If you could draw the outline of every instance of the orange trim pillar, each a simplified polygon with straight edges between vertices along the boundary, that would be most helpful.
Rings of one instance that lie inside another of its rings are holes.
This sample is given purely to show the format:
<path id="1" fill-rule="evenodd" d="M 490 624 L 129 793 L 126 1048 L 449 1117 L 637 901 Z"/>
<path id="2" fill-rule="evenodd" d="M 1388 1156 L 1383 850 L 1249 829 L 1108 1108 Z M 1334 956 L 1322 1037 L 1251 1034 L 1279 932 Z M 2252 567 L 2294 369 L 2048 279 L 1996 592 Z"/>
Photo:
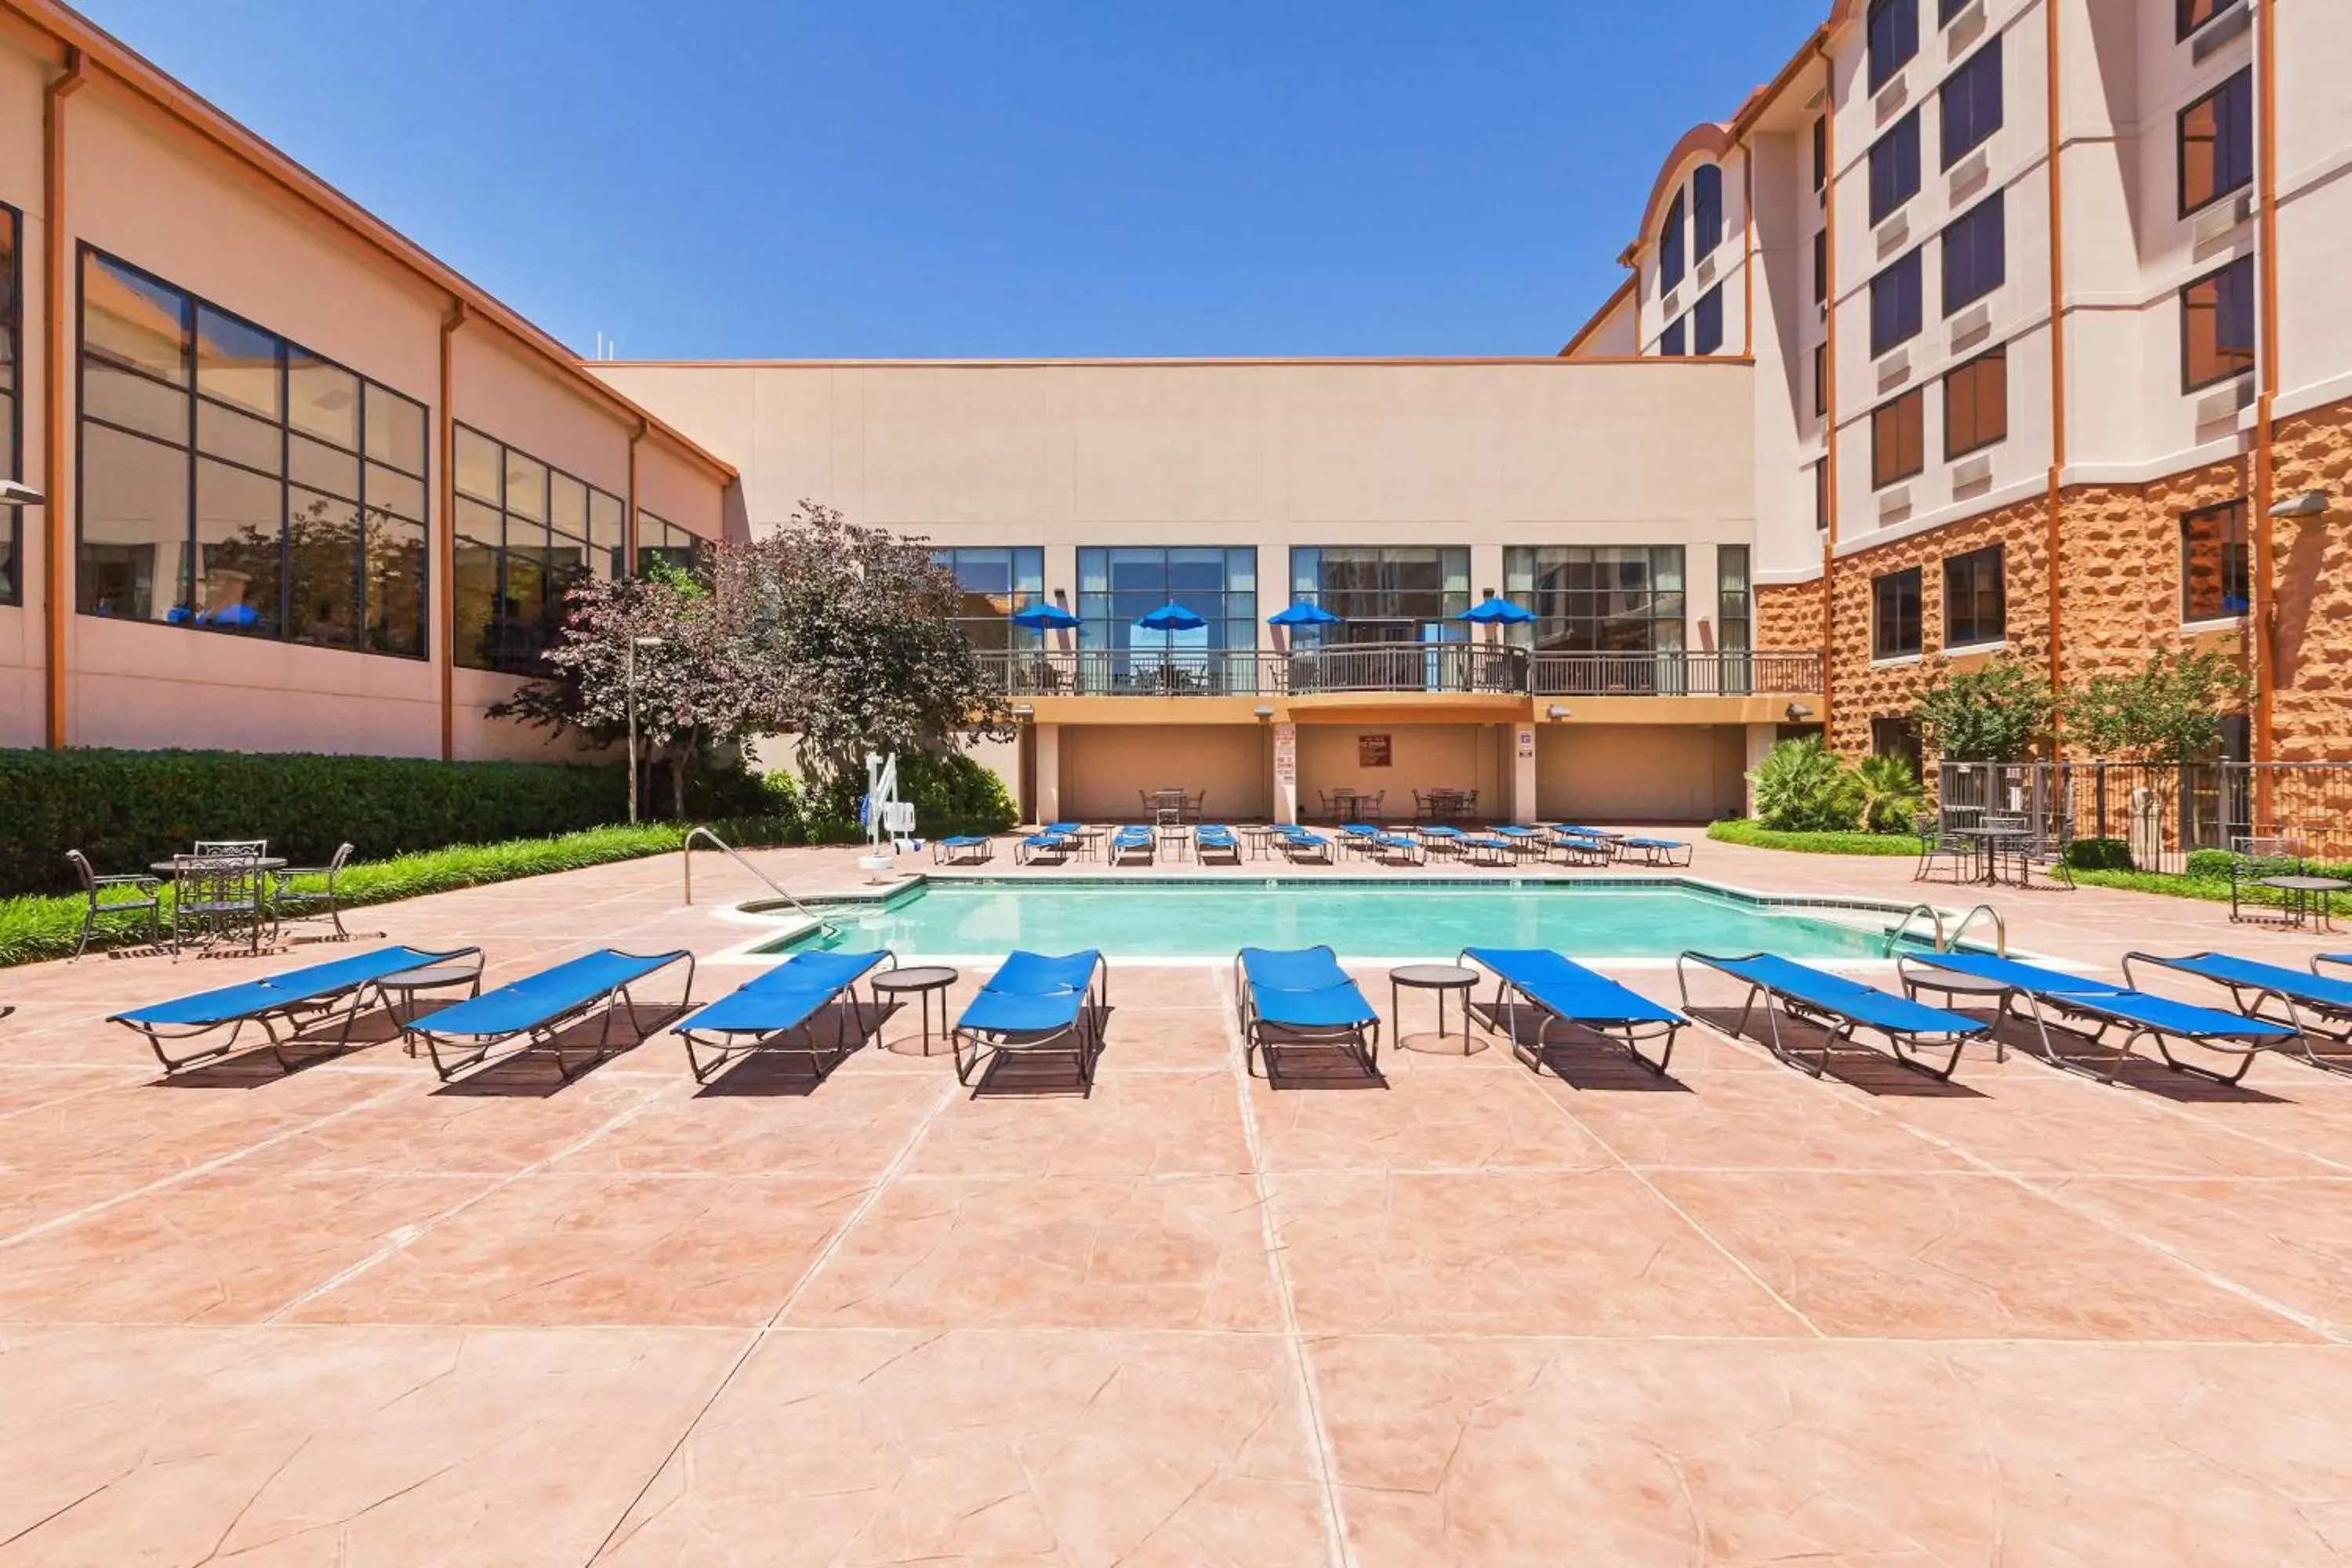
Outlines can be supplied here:
<path id="1" fill-rule="evenodd" d="M 2063 124 L 2060 67 L 2060 16 L 2057 4 L 2046 2 L 2046 117 L 2050 153 L 2047 163 L 2052 386 L 2052 457 L 2047 477 L 2045 559 L 2047 634 L 2050 680 L 2054 693 L 2063 680 L 2062 562 L 2063 502 L 2063 471 L 2067 460 L 2067 373 L 2063 253 Z"/>
<path id="2" fill-rule="evenodd" d="M 47 313 L 44 373 L 45 426 L 43 565 L 46 647 L 46 744 L 51 749 L 62 749 L 68 742 L 68 618 L 72 613 L 68 562 L 70 541 L 67 521 L 77 500 L 71 479 L 67 401 L 68 277 L 71 270 L 67 213 L 66 126 L 65 101 L 85 83 L 84 57 L 79 47 L 67 47 L 64 71 L 48 84 L 44 100 L 44 307 Z"/>
<path id="3" fill-rule="evenodd" d="M 2275 529 L 2270 508 L 2275 503 L 2274 406 L 2281 382 L 2277 250 L 2277 184 L 2276 23 L 2278 0 L 2272 0 L 2255 14 L 2258 111 L 2260 377 L 2252 496 L 2254 517 L 2251 639 L 2255 689 L 2252 750 L 2254 762 L 2270 763 L 2275 757 L 2274 709 L 2277 618 Z M 2256 772 L 2257 829 L 2269 819 L 2270 787 L 2266 773 Z"/>
<path id="4" fill-rule="evenodd" d="M 1825 227 L 1823 295 L 1827 304 L 1822 404 L 1825 407 L 1824 452 L 1827 526 L 1823 537 L 1821 626 L 1822 722 L 1824 741 L 1834 748 L 1835 641 L 1833 634 L 1835 550 L 1838 535 L 1840 496 L 1839 448 L 1840 408 L 1837 393 L 1839 303 L 1836 287 L 1837 271 L 1836 190 L 1838 183 L 1833 67 L 1824 37 L 1814 43 L 1825 73 L 1823 117 L 1824 151 L 1823 208 Z"/>
<path id="5" fill-rule="evenodd" d="M 440 521 L 436 541 L 434 603 L 439 650 L 439 688 L 442 760 L 454 760 L 455 572 L 456 489 L 454 410 L 454 335 L 468 318 L 464 300 L 453 298 L 450 310 L 442 318 L 439 343 L 438 439 L 441 475 L 437 499 Z"/>
<path id="6" fill-rule="evenodd" d="M 648 423 L 641 416 L 630 436 L 627 451 L 627 496 L 625 522 L 625 559 L 628 575 L 635 575 L 639 570 L 638 542 L 639 537 L 638 505 L 639 474 L 639 446 L 648 432 Z"/>

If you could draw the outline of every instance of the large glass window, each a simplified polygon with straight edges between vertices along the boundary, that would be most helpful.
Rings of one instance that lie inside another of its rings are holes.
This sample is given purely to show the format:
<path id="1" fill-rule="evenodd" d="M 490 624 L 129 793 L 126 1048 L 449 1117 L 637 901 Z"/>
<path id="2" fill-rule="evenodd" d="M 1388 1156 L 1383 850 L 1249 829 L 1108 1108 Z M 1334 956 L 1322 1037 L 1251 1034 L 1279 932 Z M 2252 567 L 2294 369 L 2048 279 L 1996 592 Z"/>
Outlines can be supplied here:
<path id="1" fill-rule="evenodd" d="M 2240 500 L 2187 514 L 2180 520 L 2182 619 L 2189 624 L 2246 616 L 2251 606 L 2245 503 Z"/>
<path id="2" fill-rule="evenodd" d="M 1256 550 L 1253 547 L 1085 547 L 1077 552 L 1079 641 L 1081 647 L 1154 653 L 1255 648 L 1257 638 Z M 1172 601 L 1205 620 L 1204 626 L 1188 630 L 1154 631 L 1139 626 L 1140 619 Z"/>
<path id="3" fill-rule="evenodd" d="M 82 251 L 79 606 L 81 612 L 411 658 L 425 656 L 425 406 L 100 252 Z"/>
<path id="4" fill-rule="evenodd" d="M 1922 570 L 1916 567 L 1873 578 L 1873 658 L 1885 658 L 1916 656 L 1922 652 L 1921 602 Z"/>
<path id="5" fill-rule="evenodd" d="M 1943 305 L 1946 317 L 1996 289 L 2005 281 L 2005 193 L 1997 192 L 1947 226 L 1942 234 Z"/>
<path id="6" fill-rule="evenodd" d="M 1874 226 L 1881 223 L 1918 193 L 1922 184 L 1921 111 L 1915 109 L 1875 142 L 1869 152 L 1870 221 Z"/>
<path id="7" fill-rule="evenodd" d="M 1883 489 L 1920 473 L 1924 468 L 1924 389 L 1916 387 L 1872 412 L 1873 466 L 1873 488 Z"/>
<path id="8" fill-rule="evenodd" d="M 1704 258 L 1721 243 L 1724 228 L 1722 171 L 1719 165 L 1701 164 L 1694 171 L 1692 184 L 1693 224 L 1693 256 Z"/>
<path id="9" fill-rule="evenodd" d="M 637 544 L 638 570 L 642 573 L 650 560 L 659 560 L 678 570 L 688 570 L 693 567 L 698 541 L 691 532 L 641 507 L 638 511 Z"/>
<path id="10" fill-rule="evenodd" d="M 1686 208 L 1684 195 L 1678 191 L 1668 207 L 1659 237 L 1659 273 L 1661 291 L 1670 290 L 1679 284 L 1685 275 L 1685 223 Z"/>
<path id="11" fill-rule="evenodd" d="M 1694 353 L 1699 355 L 1709 355 L 1720 353 L 1724 341 L 1723 287 L 1719 284 L 1699 299 L 1692 312 L 1692 345 Z"/>
<path id="12" fill-rule="evenodd" d="M 1658 352 L 1661 357 L 1685 357 L 1688 352 L 1688 318 L 1678 317 L 1664 328 L 1660 337 Z"/>
<path id="13" fill-rule="evenodd" d="M 583 578 L 618 576 L 621 559 L 619 520 L 625 511 L 621 500 L 478 430 L 459 424 L 455 431 L 457 487 L 454 658 L 460 666 L 528 675 L 544 673 L 543 652 L 564 623 L 566 594 Z"/>
<path id="14" fill-rule="evenodd" d="M 1540 650 L 1583 652 L 1679 651 L 1685 647 L 1685 586 L 1683 546 L 1509 546 L 1505 552 L 1506 597 L 1538 618 L 1516 632 Z"/>
<path id="15" fill-rule="evenodd" d="M 2184 217 L 2252 184 L 2253 177 L 2253 85 L 2252 68 L 2248 67 L 2181 111 L 2178 124 L 2178 153 L 2180 215 Z"/>
<path id="16" fill-rule="evenodd" d="M 1750 572 L 1750 551 L 1748 545 L 1723 544 L 1717 546 L 1717 632 L 1719 647 L 1726 652 L 1745 652 L 1752 647 L 1752 590 Z"/>
<path id="17" fill-rule="evenodd" d="M 1340 618 L 1340 624 L 1318 629 L 1325 642 L 1368 643 L 1465 640 L 1467 627 L 1453 618 L 1471 607 L 1468 547 L 1365 546 L 1361 547 L 1295 547 L 1291 552 L 1293 599 L 1314 604 Z"/>
<path id="18" fill-rule="evenodd" d="M 1869 91 L 1875 93 L 1916 54 L 1919 45 L 1918 0 L 1872 0 L 1866 14 L 1866 26 Z"/>
<path id="19" fill-rule="evenodd" d="M 2254 258 L 2244 257 L 2188 285 L 2181 292 L 2183 391 L 2194 391 L 2252 370 L 2255 361 Z"/>
<path id="20" fill-rule="evenodd" d="M 1044 601 L 1043 548 L 1034 547 L 947 547 L 931 552 L 933 561 L 952 572 L 963 595 L 958 625 L 974 647 L 985 650 L 1033 648 L 1040 645 L 1040 633 L 1010 625 L 1007 616 Z"/>
<path id="21" fill-rule="evenodd" d="M 1923 323 L 1923 272 L 1920 249 L 1915 249 L 1874 276 L 1870 286 L 1872 357 L 1880 357 L 1920 332 Z"/>
<path id="22" fill-rule="evenodd" d="M 2001 36 L 1997 33 L 1980 50 L 1948 78 L 1939 91 L 1941 167 L 1949 168 L 1999 130 L 2003 122 L 2002 58 Z"/>
<path id="23" fill-rule="evenodd" d="M 21 216 L 15 208 L 0 204 L 0 479 L 18 479 L 22 474 L 22 435 L 19 385 L 22 310 L 20 271 L 17 261 L 21 235 Z M 0 505 L 0 605 L 21 604 L 22 508 Z"/>
<path id="24" fill-rule="evenodd" d="M 2007 434 L 2006 345 L 1991 350 L 1952 370 L 1944 377 L 1945 455 L 1947 461 L 2004 440 Z"/>
<path id="25" fill-rule="evenodd" d="M 1953 648 L 1999 642 L 2006 636 L 2004 563 L 2003 547 L 1996 544 L 1947 559 L 1944 564 L 1945 647 Z"/>

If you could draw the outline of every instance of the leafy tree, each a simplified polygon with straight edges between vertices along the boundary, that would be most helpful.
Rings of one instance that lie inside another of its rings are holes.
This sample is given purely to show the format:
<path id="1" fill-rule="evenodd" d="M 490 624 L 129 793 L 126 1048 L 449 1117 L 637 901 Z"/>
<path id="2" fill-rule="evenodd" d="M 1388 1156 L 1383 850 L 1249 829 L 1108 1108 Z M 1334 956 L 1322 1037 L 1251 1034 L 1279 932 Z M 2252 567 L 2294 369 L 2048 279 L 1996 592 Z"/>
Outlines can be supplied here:
<path id="1" fill-rule="evenodd" d="M 1780 831 L 1844 831 L 1853 829 L 1860 819 L 1862 798 L 1854 776 L 1818 736 L 1778 742 L 1752 774 L 1758 820 L 1766 827 Z"/>
<path id="2" fill-rule="evenodd" d="M 2220 745 L 2221 721 L 2226 711 L 2243 706 L 2250 686 L 2244 671 L 2218 652 L 2168 651 L 2158 648 L 2142 668 L 2128 674 L 2097 676 L 2077 687 L 2065 700 L 2064 713 L 2071 741 L 2092 754 L 2158 765 L 2178 766 L 2208 759 Z"/>
<path id="3" fill-rule="evenodd" d="M 1865 830 L 1881 833 L 1910 833 L 1925 802 L 1920 778 L 1907 757 L 1893 754 L 1874 754 L 1860 761 L 1853 775 L 1858 821 Z"/>
<path id="4" fill-rule="evenodd" d="M 2049 735 L 2058 705 L 2047 681 L 2037 668 L 2016 659 L 1995 658 L 1972 670 L 1953 670 L 1948 661 L 1937 670 L 1920 698 L 1915 716 L 1926 745 L 1942 760 L 1953 762 L 2013 762 L 2027 759 Z"/>

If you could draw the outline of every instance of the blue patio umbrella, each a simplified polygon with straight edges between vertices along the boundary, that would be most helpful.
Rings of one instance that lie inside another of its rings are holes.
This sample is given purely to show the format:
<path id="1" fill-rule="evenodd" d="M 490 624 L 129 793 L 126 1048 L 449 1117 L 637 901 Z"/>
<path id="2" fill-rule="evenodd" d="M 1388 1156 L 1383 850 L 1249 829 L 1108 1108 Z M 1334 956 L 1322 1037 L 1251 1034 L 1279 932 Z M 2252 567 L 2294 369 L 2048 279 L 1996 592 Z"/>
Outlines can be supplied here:
<path id="1" fill-rule="evenodd" d="M 1080 624 L 1077 616 L 1056 605 L 1042 602 L 1009 616 L 1011 623 L 1024 628 L 1043 631 L 1075 628 Z"/>
<path id="2" fill-rule="evenodd" d="M 1286 627 L 1310 626 L 1338 624 L 1341 618 L 1315 604 L 1300 601 L 1268 617 L 1268 624 Z"/>
<path id="3" fill-rule="evenodd" d="M 1490 596 L 1475 606 L 1458 615 L 1455 618 L 1479 625 L 1515 625 L 1531 622 L 1538 618 L 1534 613 L 1507 600 Z"/>
<path id="4" fill-rule="evenodd" d="M 1208 624 L 1204 618 L 1178 603 L 1172 601 L 1139 618 L 1136 624 L 1145 630 L 1168 633 L 1200 629 Z"/>

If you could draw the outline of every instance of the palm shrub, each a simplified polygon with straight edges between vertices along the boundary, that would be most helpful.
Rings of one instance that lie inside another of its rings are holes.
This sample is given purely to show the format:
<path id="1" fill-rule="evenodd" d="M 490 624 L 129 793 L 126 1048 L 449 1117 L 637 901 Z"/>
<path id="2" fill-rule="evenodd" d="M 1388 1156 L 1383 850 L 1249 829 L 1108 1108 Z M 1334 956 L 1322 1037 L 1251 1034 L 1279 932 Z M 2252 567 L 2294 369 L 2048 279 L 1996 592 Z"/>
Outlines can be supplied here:
<path id="1" fill-rule="evenodd" d="M 1861 820 L 1862 791 L 1856 778 L 1818 736 L 1776 743 L 1751 775 L 1759 821 L 1769 829 L 1791 832 L 1835 832 L 1853 829 Z"/>
<path id="2" fill-rule="evenodd" d="M 1924 805 L 1924 793 L 1919 776 L 1907 758 L 1894 754 L 1877 754 L 1864 759 L 1853 770 L 1858 819 L 1864 829 L 1876 833 L 1910 833 Z"/>

